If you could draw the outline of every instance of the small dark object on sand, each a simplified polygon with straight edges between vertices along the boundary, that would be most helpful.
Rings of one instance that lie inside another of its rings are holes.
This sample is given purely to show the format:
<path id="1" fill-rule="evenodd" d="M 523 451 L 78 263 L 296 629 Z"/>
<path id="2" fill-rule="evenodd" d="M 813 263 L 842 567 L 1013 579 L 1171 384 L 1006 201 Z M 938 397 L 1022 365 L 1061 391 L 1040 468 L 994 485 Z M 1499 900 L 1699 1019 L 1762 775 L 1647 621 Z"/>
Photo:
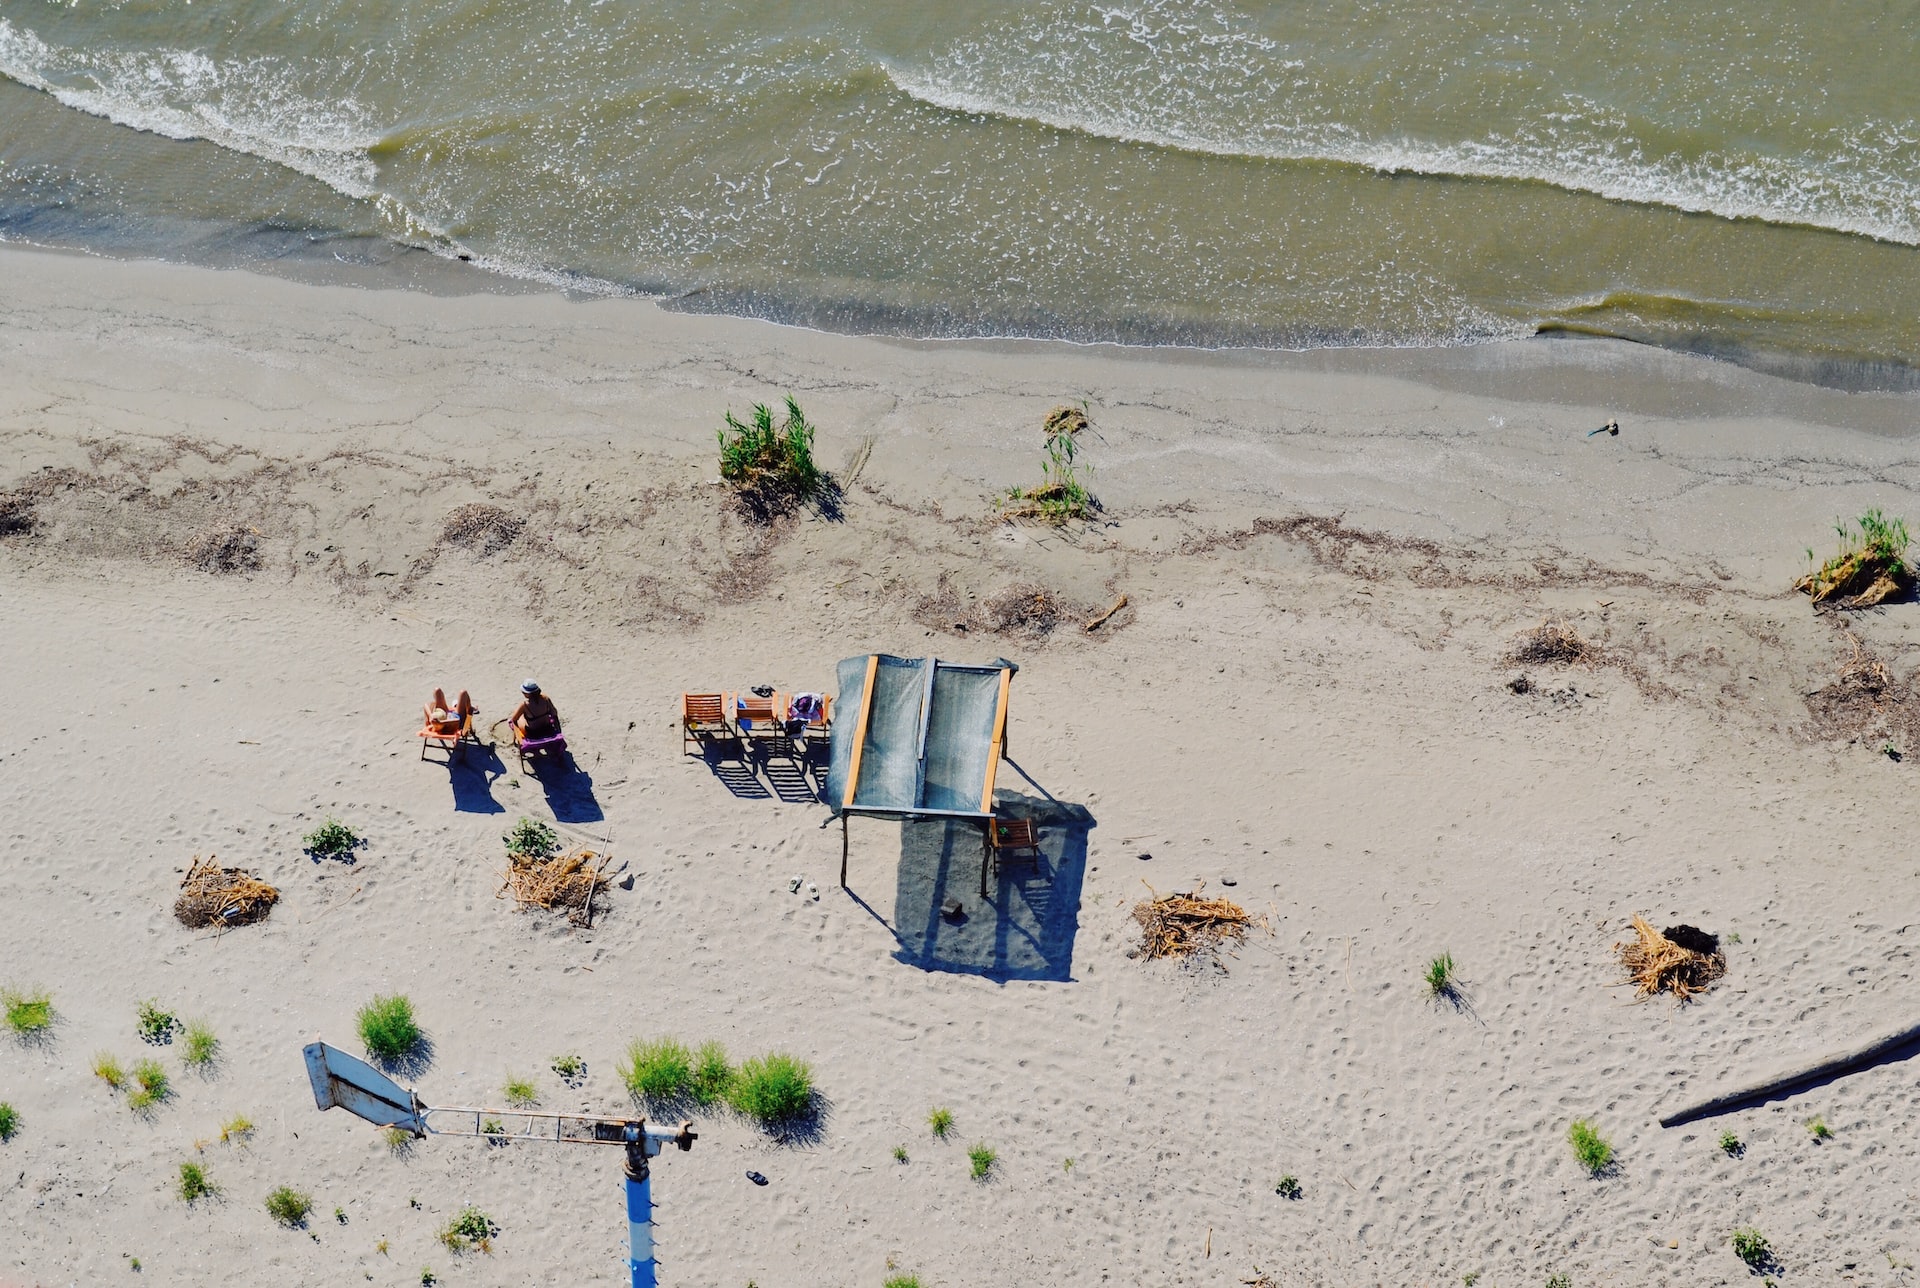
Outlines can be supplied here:
<path id="1" fill-rule="evenodd" d="M 766 1186 L 768 1182 L 767 1178 L 759 1172 L 750 1170 L 746 1173 L 746 1177 L 757 1186 Z"/>
<path id="2" fill-rule="evenodd" d="M 1587 433 L 1586 437 L 1590 438 L 1604 433 L 1610 436 L 1618 436 L 1620 429 L 1617 420 L 1610 419 L 1606 424 Z"/>
<path id="3" fill-rule="evenodd" d="M 1525 695 L 1533 692 L 1535 686 L 1525 673 L 1520 673 L 1508 682 L 1506 688 L 1515 695 Z"/>

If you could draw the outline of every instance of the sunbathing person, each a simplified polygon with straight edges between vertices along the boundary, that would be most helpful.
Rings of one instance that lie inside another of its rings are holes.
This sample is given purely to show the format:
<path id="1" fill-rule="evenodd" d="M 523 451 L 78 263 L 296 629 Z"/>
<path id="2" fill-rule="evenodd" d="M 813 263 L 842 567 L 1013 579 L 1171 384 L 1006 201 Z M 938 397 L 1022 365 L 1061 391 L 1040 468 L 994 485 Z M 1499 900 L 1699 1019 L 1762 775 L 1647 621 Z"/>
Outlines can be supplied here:
<path id="1" fill-rule="evenodd" d="M 424 719 L 424 728 L 451 735 L 459 733 L 465 725 L 468 718 L 477 711 L 465 689 L 461 690 L 454 704 L 449 705 L 443 689 L 437 687 L 425 708 Z"/>
<path id="2" fill-rule="evenodd" d="M 532 678 L 522 683 L 523 700 L 514 710 L 508 719 L 517 742 L 540 741 L 558 736 L 561 732 L 561 721 L 553 702 L 544 695 L 539 684 Z"/>

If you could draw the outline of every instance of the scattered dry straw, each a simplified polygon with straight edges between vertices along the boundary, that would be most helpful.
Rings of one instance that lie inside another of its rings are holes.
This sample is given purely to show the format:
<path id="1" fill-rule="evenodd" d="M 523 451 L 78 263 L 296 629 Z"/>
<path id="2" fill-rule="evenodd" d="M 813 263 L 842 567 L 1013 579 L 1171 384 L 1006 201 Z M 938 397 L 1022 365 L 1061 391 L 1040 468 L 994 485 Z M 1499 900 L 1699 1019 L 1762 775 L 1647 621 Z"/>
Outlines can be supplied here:
<path id="1" fill-rule="evenodd" d="M 997 633 L 1039 638 L 1050 634 L 1068 610 L 1055 592 L 1036 584 L 1016 584 L 984 601 L 983 614 L 990 629 Z"/>
<path id="2" fill-rule="evenodd" d="M 460 506 L 447 515 L 442 528 L 442 540 L 466 549 L 482 557 L 493 555 L 505 549 L 515 541 L 524 527 L 524 519 L 497 506 L 477 502 Z"/>
<path id="3" fill-rule="evenodd" d="M 510 893 L 520 907 L 567 911 L 570 923 L 584 927 L 591 927 L 596 897 L 608 886 L 603 874 L 611 856 L 601 856 L 585 848 L 546 858 L 510 853 L 502 893 Z"/>
<path id="4" fill-rule="evenodd" d="M 1717 937 L 1687 925 L 1673 926 L 1663 932 L 1655 930 L 1637 914 L 1631 918 L 1638 940 L 1614 944 L 1614 949 L 1640 997 L 1647 997 L 1666 990 L 1682 1001 L 1707 989 L 1725 973 L 1726 962 Z"/>
<path id="5" fill-rule="evenodd" d="M 1565 622 L 1550 619 L 1516 636 L 1505 660 L 1512 665 L 1596 665 L 1601 659 L 1600 651 L 1578 634 Z"/>
<path id="6" fill-rule="evenodd" d="M 263 566 L 258 531 L 238 524 L 220 524 L 196 533 L 186 544 L 182 552 L 183 559 L 190 566 L 204 572 L 215 574 L 256 571 Z"/>
<path id="7" fill-rule="evenodd" d="M 1142 938 L 1136 954 L 1149 959 L 1211 957 L 1225 944 L 1243 942 L 1249 926 L 1265 926 L 1264 919 L 1254 918 L 1238 905 L 1224 898 L 1205 898 L 1197 891 L 1154 897 L 1136 904 L 1131 915 L 1141 928 Z"/>
<path id="8" fill-rule="evenodd" d="M 174 907 L 175 917 L 188 927 L 245 925 L 264 919 L 278 899 L 278 890 L 243 869 L 217 867 L 212 856 L 203 861 L 196 855 L 182 883 L 182 892 Z"/>

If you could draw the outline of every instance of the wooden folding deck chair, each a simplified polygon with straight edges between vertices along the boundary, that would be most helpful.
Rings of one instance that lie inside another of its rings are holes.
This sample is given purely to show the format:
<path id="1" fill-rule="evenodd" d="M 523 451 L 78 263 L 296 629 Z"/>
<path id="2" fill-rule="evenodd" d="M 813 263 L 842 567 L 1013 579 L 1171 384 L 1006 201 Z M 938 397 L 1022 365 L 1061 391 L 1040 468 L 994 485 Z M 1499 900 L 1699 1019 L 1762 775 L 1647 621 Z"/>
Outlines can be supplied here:
<path id="1" fill-rule="evenodd" d="M 474 731 L 473 719 L 478 709 L 470 706 L 463 716 L 442 710 L 440 715 L 452 718 L 436 719 L 434 706 L 430 703 L 423 708 L 423 726 L 416 735 L 421 739 L 421 759 L 426 760 L 429 746 L 436 746 L 447 753 L 449 764 L 460 753 L 464 744 L 470 741 L 477 745 L 479 740 Z"/>
<path id="2" fill-rule="evenodd" d="M 701 749 L 703 739 L 715 737 L 733 739 L 738 737 L 727 717 L 728 695 L 723 693 L 694 694 L 682 693 L 683 755 L 688 754 L 688 748 Z"/>
<path id="3" fill-rule="evenodd" d="M 744 747 L 756 744 L 765 745 L 772 752 L 793 756 L 794 752 L 793 740 L 788 728 L 788 695 L 777 692 L 765 698 L 754 695 L 736 695 L 731 708 L 736 735 Z"/>
<path id="4" fill-rule="evenodd" d="M 1022 863 L 1030 864 L 1038 873 L 1042 862 L 1038 825 L 1032 819 L 1005 819 L 994 817 L 989 820 L 986 830 L 986 859 L 995 872 L 1003 866 Z"/>

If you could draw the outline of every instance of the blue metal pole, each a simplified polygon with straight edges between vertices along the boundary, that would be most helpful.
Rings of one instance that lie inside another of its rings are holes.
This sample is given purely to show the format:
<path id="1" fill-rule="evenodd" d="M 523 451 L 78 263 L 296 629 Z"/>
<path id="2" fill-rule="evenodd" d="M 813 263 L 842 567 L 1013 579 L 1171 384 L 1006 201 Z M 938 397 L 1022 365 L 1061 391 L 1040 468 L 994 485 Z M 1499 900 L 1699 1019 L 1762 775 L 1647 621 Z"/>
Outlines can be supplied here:
<path id="1" fill-rule="evenodd" d="M 657 1283 L 653 1251 L 652 1212 L 649 1176 L 643 1156 L 637 1178 L 630 1166 L 626 1174 L 626 1196 L 630 1246 L 629 1262 L 632 1288 L 657 1288 Z"/>

